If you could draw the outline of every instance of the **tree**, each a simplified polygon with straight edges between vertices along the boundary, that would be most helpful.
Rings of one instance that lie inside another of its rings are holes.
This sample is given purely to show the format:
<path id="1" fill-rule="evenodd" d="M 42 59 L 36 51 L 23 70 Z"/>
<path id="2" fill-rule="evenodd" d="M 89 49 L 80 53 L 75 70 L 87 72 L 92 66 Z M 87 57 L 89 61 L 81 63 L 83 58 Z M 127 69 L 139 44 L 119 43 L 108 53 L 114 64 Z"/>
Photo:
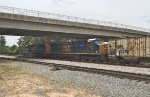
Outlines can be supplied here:
<path id="1" fill-rule="evenodd" d="M 24 37 L 20 37 L 17 44 L 18 44 L 19 48 L 19 52 L 22 54 L 24 49 L 27 45 L 38 44 L 44 44 L 46 42 L 50 43 L 55 42 L 69 42 L 70 40 L 71 39 L 62 38 L 58 36 L 56 37 L 37 37 L 23 36 Z"/>
<path id="2" fill-rule="evenodd" d="M 5 51 L 6 43 L 5 36 L 2 36 L 1 34 L 0 39 L 0 54 L 3 54 Z"/>
<path id="3" fill-rule="evenodd" d="M 26 36 L 22 36 L 24 37 L 20 37 L 17 43 L 19 47 L 19 51 L 22 55 L 24 48 L 28 45 L 37 44 L 41 44 L 45 43 L 45 38 L 41 37 L 34 37 Z"/>
<path id="4" fill-rule="evenodd" d="M 6 54 L 11 55 L 18 55 L 19 54 L 19 50 L 17 45 L 12 45 L 14 46 L 7 47 L 7 51 Z"/>
<path id="5" fill-rule="evenodd" d="M 5 47 L 6 45 L 6 43 L 5 36 L 1 35 L 0 38 L 0 46 Z"/>

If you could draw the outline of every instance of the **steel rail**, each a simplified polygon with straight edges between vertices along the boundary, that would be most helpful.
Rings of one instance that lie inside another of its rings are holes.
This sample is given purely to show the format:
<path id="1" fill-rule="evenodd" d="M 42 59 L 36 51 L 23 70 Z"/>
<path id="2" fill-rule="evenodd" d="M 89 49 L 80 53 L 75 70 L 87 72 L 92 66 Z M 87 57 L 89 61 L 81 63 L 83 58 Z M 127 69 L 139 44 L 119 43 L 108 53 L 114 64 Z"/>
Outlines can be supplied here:
<path id="1" fill-rule="evenodd" d="M 9 57 L 3 56 L 5 57 L 0 57 L 0 59 L 3 59 L 12 60 L 26 62 L 38 64 L 47 65 L 51 65 L 53 66 L 53 70 L 58 70 L 65 69 L 75 71 L 87 72 L 92 73 L 101 74 L 108 75 L 121 78 L 127 78 L 133 80 L 138 80 L 143 81 L 150 82 L 150 75 L 139 74 L 126 72 L 116 71 L 111 70 L 99 69 L 93 68 L 83 67 L 73 66 L 61 64 L 51 63 L 47 62 L 43 62 L 35 60 L 29 60 L 25 58 L 17 57 Z"/>

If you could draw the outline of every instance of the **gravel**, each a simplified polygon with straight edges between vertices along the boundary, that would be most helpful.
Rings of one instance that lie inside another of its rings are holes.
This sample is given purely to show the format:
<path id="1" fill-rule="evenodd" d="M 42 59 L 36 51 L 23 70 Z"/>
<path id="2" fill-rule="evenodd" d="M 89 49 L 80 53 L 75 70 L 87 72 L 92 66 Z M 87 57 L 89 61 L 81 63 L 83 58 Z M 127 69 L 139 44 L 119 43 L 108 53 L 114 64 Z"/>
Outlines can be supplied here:
<path id="1" fill-rule="evenodd" d="M 42 75 L 47 76 L 53 77 L 57 80 L 66 82 L 65 81 L 73 83 L 83 87 L 85 87 L 91 90 L 98 95 L 100 95 L 104 97 L 150 97 L 150 83 L 145 83 L 147 82 L 142 81 L 127 79 L 123 79 L 115 77 L 112 77 L 107 75 L 95 74 L 84 72 L 75 71 L 65 70 L 58 70 L 54 71 L 52 67 L 45 65 L 36 64 L 30 63 L 21 62 L 17 62 L 17 64 L 23 66 L 24 68 L 28 68 L 32 70 L 33 72 L 33 73 Z"/>

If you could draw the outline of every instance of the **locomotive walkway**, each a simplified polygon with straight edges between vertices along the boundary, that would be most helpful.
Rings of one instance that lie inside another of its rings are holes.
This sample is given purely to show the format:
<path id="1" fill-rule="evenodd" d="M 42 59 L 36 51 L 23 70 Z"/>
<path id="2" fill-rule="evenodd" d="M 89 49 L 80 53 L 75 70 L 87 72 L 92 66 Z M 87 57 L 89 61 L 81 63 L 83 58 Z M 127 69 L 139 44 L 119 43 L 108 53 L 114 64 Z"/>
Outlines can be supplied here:
<path id="1" fill-rule="evenodd" d="M 121 66 L 111 65 L 101 64 L 87 63 L 79 62 L 63 61 L 59 60 L 43 59 L 39 59 L 27 58 L 23 58 L 14 56 L 10 56 L 0 55 L 0 58 L 3 59 L 17 60 L 20 61 L 32 62 L 37 63 L 43 63 L 47 65 L 52 64 L 54 65 L 52 66 L 63 68 L 67 68 L 73 70 L 89 71 L 93 72 L 94 71 L 104 73 L 119 75 L 127 76 L 132 77 L 138 77 L 143 79 L 150 80 L 150 68 L 145 68 L 135 67 Z"/>

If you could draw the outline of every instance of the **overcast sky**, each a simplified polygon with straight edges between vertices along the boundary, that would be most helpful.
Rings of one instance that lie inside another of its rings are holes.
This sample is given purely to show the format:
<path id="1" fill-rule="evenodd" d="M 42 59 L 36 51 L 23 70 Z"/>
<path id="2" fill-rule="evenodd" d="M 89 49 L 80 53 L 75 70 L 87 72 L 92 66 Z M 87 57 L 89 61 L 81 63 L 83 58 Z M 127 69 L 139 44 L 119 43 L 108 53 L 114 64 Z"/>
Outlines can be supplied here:
<path id="1" fill-rule="evenodd" d="M 74 16 L 81 17 L 96 19 L 103 21 L 109 21 L 117 23 L 125 24 L 135 26 L 141 27 L 148 28 L 150 29 L 150 0 L 0 0 L 0 5 L 14 7 L 28 9 L 43 11 L 53 13 L 68 15 Z M 7 37 L 7 43 L 10 45 L 14 44 L 17 41 L 18 37 Z"/>

